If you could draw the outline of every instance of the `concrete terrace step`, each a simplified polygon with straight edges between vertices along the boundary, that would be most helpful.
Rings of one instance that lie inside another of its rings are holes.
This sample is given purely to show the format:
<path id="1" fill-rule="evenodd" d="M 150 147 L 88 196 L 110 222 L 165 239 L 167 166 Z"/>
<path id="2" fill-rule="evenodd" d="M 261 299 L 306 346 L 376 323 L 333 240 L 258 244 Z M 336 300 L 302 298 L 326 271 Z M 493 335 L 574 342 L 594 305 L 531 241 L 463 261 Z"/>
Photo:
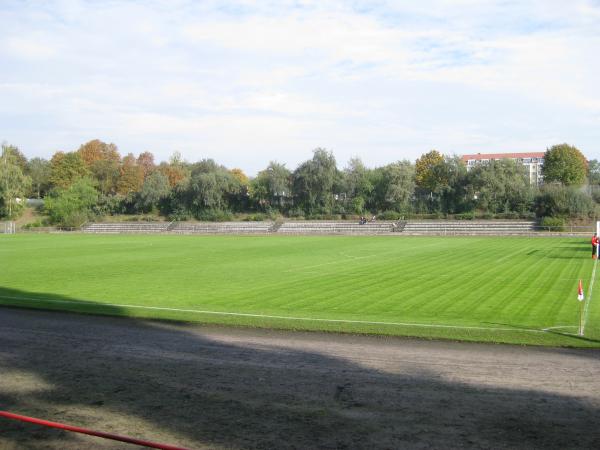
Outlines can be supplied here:
<path id="1" fill-rule="evenodd" d="M 86 233 L 160 233 L 166 231 L 170 223 L 156 223 L 134 222 L 129 223 L 125 222 L 121 223 L 91 223 L 85 226 L 82 231 Z"/>
<path id="2" fill-rule="evenodd" d="M 405 226 L 402 233 L 407 234 L 527 234 L 535 231 L 536 224 L 532 221 L 498 222 L 493 221 L 487 222 L 475 221 L 477 222 L 467 221 L 446 221 L 424 222 L 412 222 L 408 221 Z"/>
<path id="3" fill-rule="evenodd" d="M 354 222 L 344 221 L 297 221 L 277 222 L 265 221 L 263 222 L 148 222 L 90 223 L 81 230 L 87 233 L 103 233 L 107 234 L 128 233 L 162 233 L 185 234 L 294 234 L 371 235 L 402 234 L 406 235 L 447 234 L 480 235 L 520 235 L 536 233 L 536 224 L 532 221 L 487 221 L 410 221 L 398 223 L 387 221 L 369 222 L 363 225 Z"/>
<path id="4" fill-rule="evenodd" d="M 393 232 L 393 227 L 391 222 L 369 222 L 363 225 L 353 222 L 338 222 L 330 221 L 308 222 L 295 221 L 293 222 L 284 222 L 278 230 L 279 233 L 288 234 L 377 234 L 387 234 Z"/>
<path id="5" fill-rule="evenodd" d="M 230 233 L 234 234 L 251 233 L 269 233 L 273 225 L 273 222 L 200 222 L 196 223 L 184 222 L 180 222 L 171 228 L 170 232 L 174 233 L 183 234 L 225 234 Z"/>

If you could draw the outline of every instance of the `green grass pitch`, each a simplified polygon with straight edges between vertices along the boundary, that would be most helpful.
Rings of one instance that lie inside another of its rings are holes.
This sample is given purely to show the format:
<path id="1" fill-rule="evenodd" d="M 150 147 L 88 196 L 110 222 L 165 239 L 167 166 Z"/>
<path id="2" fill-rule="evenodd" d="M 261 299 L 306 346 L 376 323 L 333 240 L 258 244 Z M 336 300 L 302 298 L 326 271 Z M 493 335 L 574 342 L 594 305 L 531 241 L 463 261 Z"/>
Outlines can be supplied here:
<path id="1" fill-rule="evenodd" d="M 600 291 L 588 297 L 584 338 L 576 337 L 580 305 L 576 298 L 578 280 L 582 278 L 587 295 L 595 268 L 586 238 L 456 237 L 245 236 L 109 235 L 16 235 L 0 235 L 0 304 L 84 312 L 200 322 L 291 329 L 338 331 L 512 343 L 600 347 Z"/>

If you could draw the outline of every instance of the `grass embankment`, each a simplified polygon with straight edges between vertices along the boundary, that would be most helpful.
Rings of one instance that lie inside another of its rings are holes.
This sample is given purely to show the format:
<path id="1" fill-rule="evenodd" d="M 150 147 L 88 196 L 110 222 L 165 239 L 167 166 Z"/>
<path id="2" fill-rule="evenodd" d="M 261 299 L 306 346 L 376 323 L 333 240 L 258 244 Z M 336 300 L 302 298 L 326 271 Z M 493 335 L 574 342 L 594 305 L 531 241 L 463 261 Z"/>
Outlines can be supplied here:
<path id="1" fill-rule="evenodd" d="M 579 313 L 576 291 L 579 278 L 588 290 L 594 265 L 587 240 L 567 238 L 417 237 L 269 237 L 142 235 L 105 236 L 76 234 L 72 235 L 22 235 L 0 236 L 0 304 L 95 313 L 274 328 L 336 331 L 512 343 L 600 347 L 600 301 L 590 300 L 584 339 L 576 336 Z"/>

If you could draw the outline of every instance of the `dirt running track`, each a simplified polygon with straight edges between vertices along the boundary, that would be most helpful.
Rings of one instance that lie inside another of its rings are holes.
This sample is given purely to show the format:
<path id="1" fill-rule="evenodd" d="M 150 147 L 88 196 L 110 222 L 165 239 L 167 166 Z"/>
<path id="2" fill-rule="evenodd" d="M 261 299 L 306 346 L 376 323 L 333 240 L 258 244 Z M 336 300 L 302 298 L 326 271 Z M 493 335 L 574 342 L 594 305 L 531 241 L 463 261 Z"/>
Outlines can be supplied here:
<path id="1" fill-rule="evenodd" d="M 0 409 L 193 448 L 328 448 L 448 448 L 565 449 L 600 448 L 600 351 L 574 350 L 424 341 L 417 340 L 238 329 L 0 308 Z M 0 449 L 22 449 L 137 448 L 132 446 L 0 419 Z"/>

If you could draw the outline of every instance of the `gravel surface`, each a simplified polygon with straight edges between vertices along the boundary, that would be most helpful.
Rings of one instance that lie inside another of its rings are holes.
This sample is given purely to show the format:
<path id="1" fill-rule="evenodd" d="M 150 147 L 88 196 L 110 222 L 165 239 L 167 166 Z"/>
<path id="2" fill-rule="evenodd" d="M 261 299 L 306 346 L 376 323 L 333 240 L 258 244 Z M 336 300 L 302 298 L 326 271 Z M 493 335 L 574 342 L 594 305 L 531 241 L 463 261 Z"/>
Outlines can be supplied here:
<path id="1" fill-rule="evenodd" d="M 600 448 L 600 351 L 460 343 L 316 333 L 302 333 L 206 326 L 4 308 L 0 308 L 0 409 L 104 431 L 193 448 L 271 449 L 430 448 L 567 449 Z M 137 448 L 133 446 L 40 427 L 0 418 L 0 449 Z"/>

